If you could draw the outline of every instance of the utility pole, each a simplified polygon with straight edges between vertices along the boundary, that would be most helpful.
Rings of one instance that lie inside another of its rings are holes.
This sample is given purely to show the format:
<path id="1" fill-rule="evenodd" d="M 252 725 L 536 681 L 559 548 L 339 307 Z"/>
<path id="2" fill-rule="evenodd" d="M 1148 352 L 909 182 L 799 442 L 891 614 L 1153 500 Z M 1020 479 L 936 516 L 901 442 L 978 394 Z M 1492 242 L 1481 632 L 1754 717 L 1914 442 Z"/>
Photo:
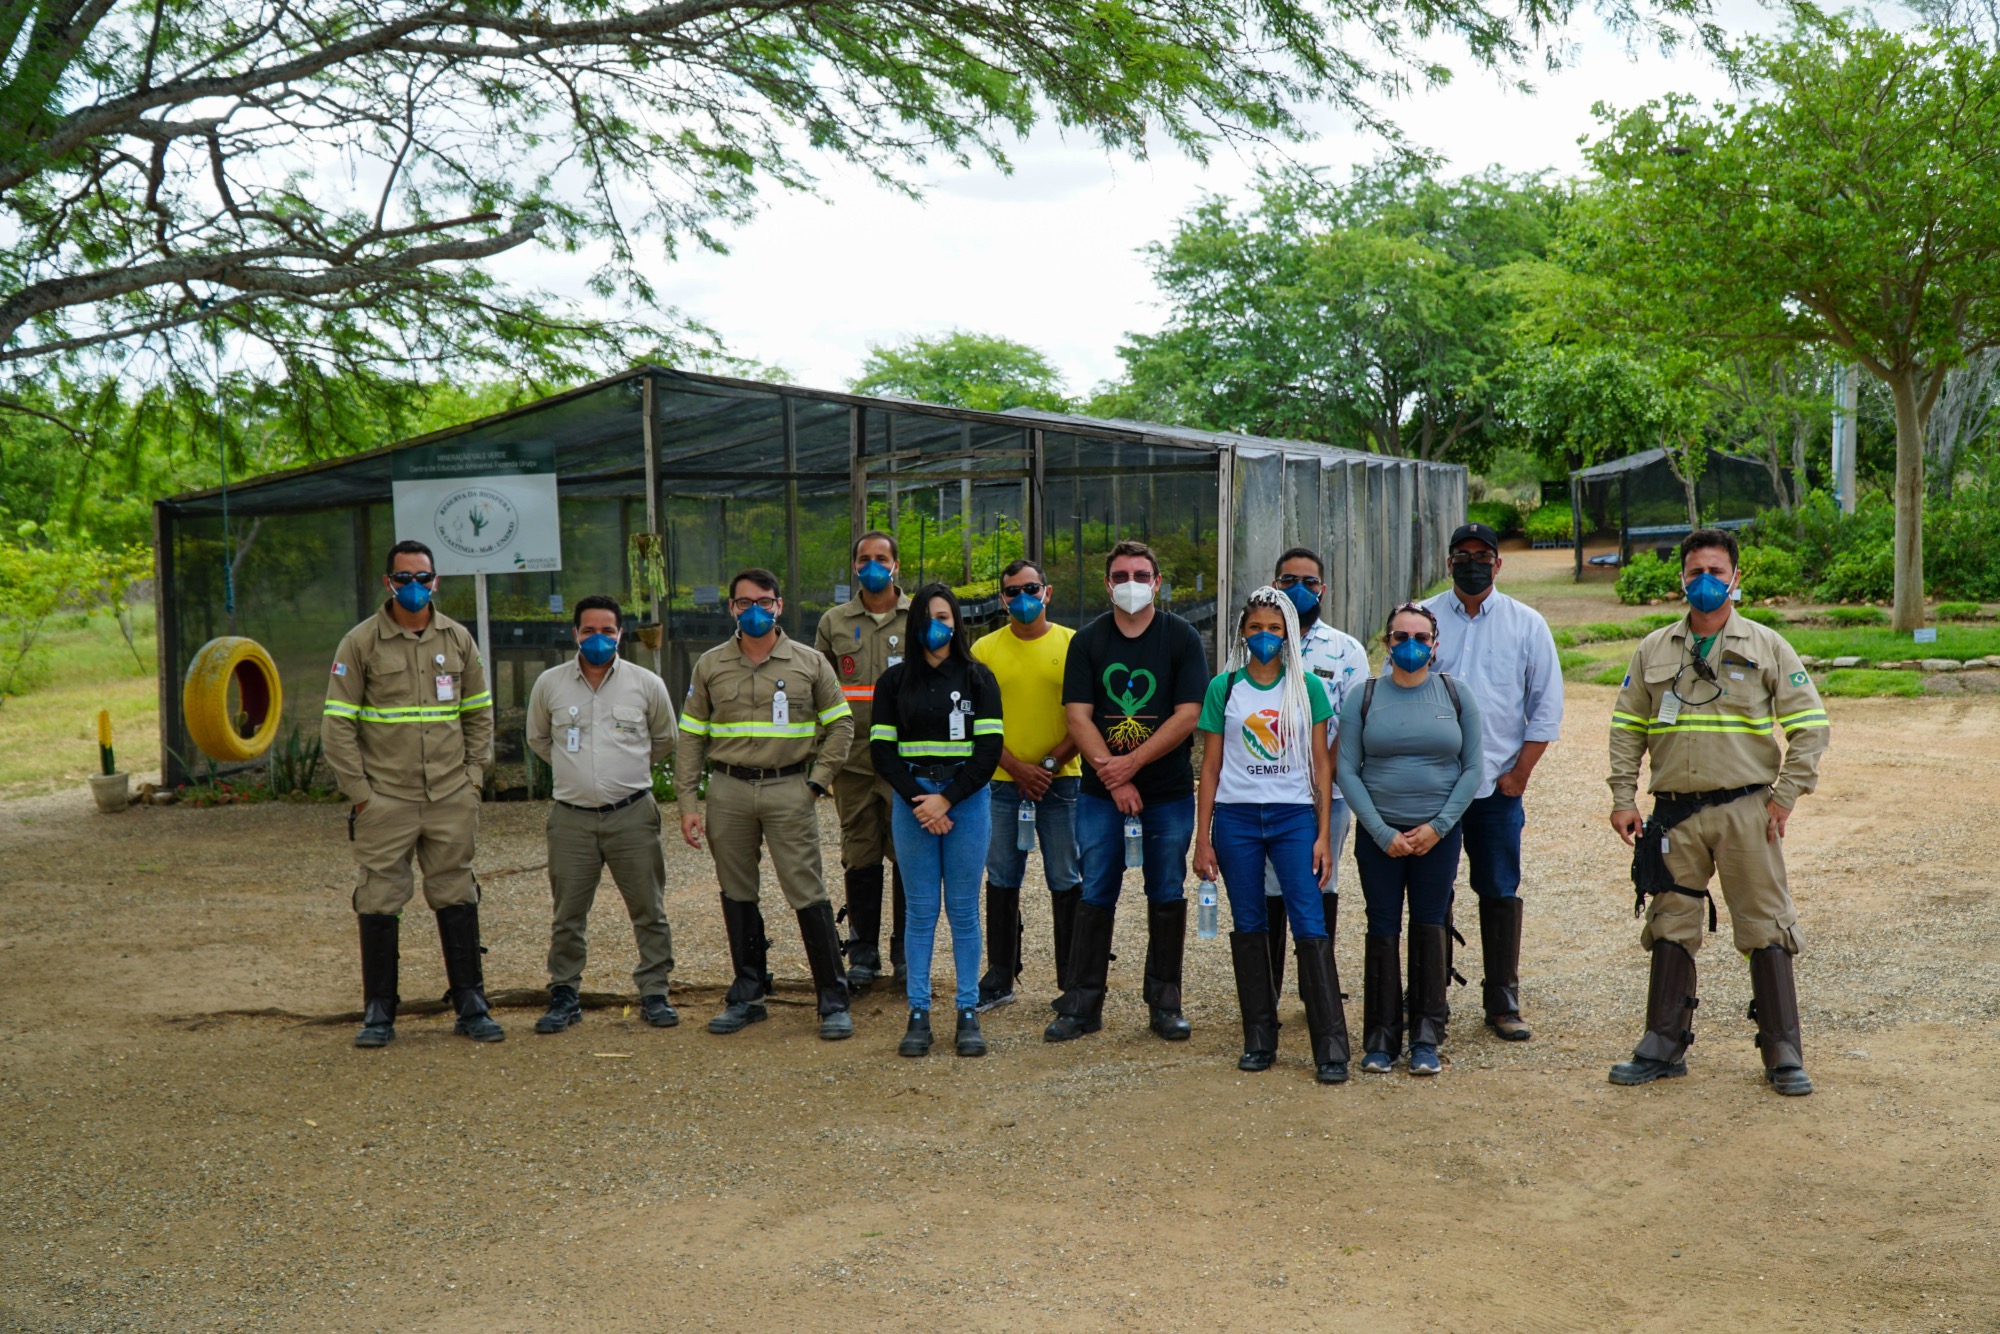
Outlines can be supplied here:
<path id="1" fill-rule="evenodd" d="M 1854 514 L 1856 505 L 1855 478 L 1859 377 L 1858 368 L 1841 365 L 1835 369 L 1835 404 L 1832 416 L 1832 470 L 1834 491 L 1839 509 L 1844 514 Z"/>

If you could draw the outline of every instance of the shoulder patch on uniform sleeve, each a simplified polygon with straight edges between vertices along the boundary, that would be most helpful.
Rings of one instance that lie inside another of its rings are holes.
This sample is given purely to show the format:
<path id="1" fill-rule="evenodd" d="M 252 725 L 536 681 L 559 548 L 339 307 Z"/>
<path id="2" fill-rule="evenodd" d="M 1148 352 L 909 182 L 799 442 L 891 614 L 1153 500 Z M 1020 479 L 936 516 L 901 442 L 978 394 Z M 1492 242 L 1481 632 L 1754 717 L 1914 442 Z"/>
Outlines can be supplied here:
<path id="1" fill-rule="evenodd" d="M 1625 675 L 1621 685 L 1621 689 L 1624 688 L 1629 687 L 1632 679 L 1629 670 Z"/>
<path id="2" fill-rule="evenodd" d="M 1791 673 L 1790 680 L 1791 684 L 1795 686 L 1802 686 L 1806 684 L 1807 678 L 1807 673 L 1803 670 Z"/>
<path id="3" fill-rule="evenodd" d="M 331 674 L 336 677 L 344 677 L 349 672 L 345 662 L 335 661 L 332 667 Z"/>

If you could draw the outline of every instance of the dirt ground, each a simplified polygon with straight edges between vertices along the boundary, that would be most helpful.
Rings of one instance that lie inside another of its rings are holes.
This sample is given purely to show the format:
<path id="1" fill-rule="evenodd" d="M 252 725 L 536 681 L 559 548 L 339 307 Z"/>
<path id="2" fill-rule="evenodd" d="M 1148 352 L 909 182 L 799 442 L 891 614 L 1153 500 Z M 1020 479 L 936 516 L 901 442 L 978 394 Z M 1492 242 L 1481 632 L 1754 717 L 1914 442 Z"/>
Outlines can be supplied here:
<path id="1" fill-rule="evenodd" d="M 2000 793 L 2000 705 L 1989 699 L 1837 701 L 1824 783 L 1795 819 L 1789 853 L 1809 949 L 1799 970 L 1814 1097 L 1783 1101 L 1764 1088 L 1745 1013 L 1748 975 L 1722 933 L 1702 955 L 1704 995 L 1689 1078 L 1634 1090 L 1604 1080 L 1638 1035 L 1645 970 L 1601 777 L 1610 690 L 1572 685 L 1566 729 L 1530 790 L 1525 997 L 1536 1040 L 1502 1045 L 1476 1022 L 1476 991 L 1460 991 L 1443 1077 L 1361 1076 L 1340 1089 L 1312 1083 L 1302 1013 L 1288 1000 L 1279 1067 L 1242 1075 L 1225 941 L 1189 941 L 1190 1044 L 1151 1039 L 1137 994 L 1142 924 L 1123 913 L 1106 1032 L 1062 1047 L 1040 1041 L 1051 984 L 1046 899 L 1032 888 L 1024 1002 L 989 1017 L 990 1057 L 899 1060 L 900 1004 L 879 990 L 859 1003 L 854 1041 L 817 1042 L 794 924 L 767 884 L 781 994 L 770 1022 L 726 1039 L 702 1031 L 725 977 L 722 931 L 707 863 L 670 842 L 682 1026 L 657 1032 L 614 1004 L 559 1038 L 533 1034 L 534 995 L 501 1010 L 508 1041 L 476 1047 L 435 1017 L 406 1016 L 389 1050 L 356 1052 L 344 1014 L 360 1003 L 341 808 L 285 805 L 95 815 L 78 792 L 0 803 L 0 1207 L 0 1327 L 28 1329 L 957 1329 L 1964 1330 L 2000 1328 L 2000 1024 L 1993 810 Z M 538 988 L 547 927 L 539 807 L 488 806 L 480 861 L 493 988 Z M 630 933 L 608 885 L 593 920 L 592 991 L 629 989 Z M 443 984 L 428 913 L 405 919 L 405 995 L 435 997 Z M 1360 1021 L 1358 901 L 1343 920 L 1338 956 Z"/>

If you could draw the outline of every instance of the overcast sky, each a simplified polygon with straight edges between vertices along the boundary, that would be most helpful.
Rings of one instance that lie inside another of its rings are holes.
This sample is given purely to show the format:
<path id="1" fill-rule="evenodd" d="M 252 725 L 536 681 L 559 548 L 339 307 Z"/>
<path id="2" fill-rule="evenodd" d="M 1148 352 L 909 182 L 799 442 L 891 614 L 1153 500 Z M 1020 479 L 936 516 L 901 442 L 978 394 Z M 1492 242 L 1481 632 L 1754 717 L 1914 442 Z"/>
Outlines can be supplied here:
<path id="1" fill-rule="evenodd" d="M 869 345 L 961 328 L 1013 338 L 1044 350 L 1079 394 L 1120 373 L 1116 347 L 1127 332 L 1156 330 L 1164 320 L 1140 248 L 1164 237 L 1204 190 L 1243 196 L 1256 161 L 1225 147 L 1205 167 L 1173 153 L 1139 163 L 1048 132 L 1010 150 L 1016 170 L 932 171 L 924 200 L 909 201 L 850 174 L 828 173 L 824 199 L 774 193 L 757 221 L 729 235 L 729 255 L 694 254 L 650 266 L 663 298 L 719 331 L 732 353 L 781 367 L 799 384 L 838 389 L 856 374 Z M 1699 53 L 1627 56 L 1620 41 L 1585 18 L 1574 31 L 1582 50 L 1572 66 L 1556 74 L 1536 73 L 1537 92 L 1523 96 L 1494 77 L 1463 70 L 1454 85 L 1394 103 L 1390 112 L 1414 143 L 1446 156 L 1450 175 L 1497 164 L 1509 171 L 1582 172 L 1578 137 L 1594 131 L 1593 102 L 1629 107 L 1670 92 L 1691 93 L 1705 102 L 1732 96 L 1725 78 Z M 1345 169 L 1380 155 L 1380 140 L 1331 122 L 1317 139 L 1288 149 L 1297 160 Z M 1725 0 L 1718 13 L 1734 32 L 1774 29 L 1769 14 L 1745 0 Z M 537 282 L 581 292 L 582 264 L 536 255 Z"/>

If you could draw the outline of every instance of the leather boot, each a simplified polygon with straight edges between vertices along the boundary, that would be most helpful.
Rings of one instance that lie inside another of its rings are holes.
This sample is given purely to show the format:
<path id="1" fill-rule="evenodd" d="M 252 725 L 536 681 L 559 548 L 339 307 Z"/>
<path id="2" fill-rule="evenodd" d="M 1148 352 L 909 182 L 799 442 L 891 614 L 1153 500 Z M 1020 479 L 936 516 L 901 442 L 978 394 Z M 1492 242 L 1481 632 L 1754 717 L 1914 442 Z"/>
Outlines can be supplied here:
<path id="1" fill-rule="evenodd" d="M 547 1010 L 535 1023 L 534 1031 L 540 1034 L 558 1034 L 581 1022 L 582 1015 L 578 987 L 558 983 L 549 989 L 549 1004 Z"/>
<path id="2" fill-rule="evenodd" d="M 845 946 L 847 961 L 846 975 L 850 994 L 862 995 L 882 972 L 882 964 L 879 947 L 884 877 L 884 867 L 879 863 L 872 866 L 850 869 L 845 872 L 845 902 L 838 919 L 846 922 L 849 933 Z"/>
<path id="3" fill-rule="evenodd" d="M 1699 1002 L 1696 993 L 1696 972 L 1694 958 L 1683 946 L 1671 941 L 1655 941 L 1652 952 L 1645 1031 L 1631 1060 L 1611 1067 L 1609 1081 L 1622 1085 L 1637 1085 L 1686 1074 L 1685 1051 L 1694 1039 L 1691 1020 Z"/>
<path id="4" fill-rule="evenodd" d="M 1115 910 L 1097 907 L 1079 898 L 1074 914 L 1073 937 L 1069 969 L 1070 984 L 1053 1004 L 1058 1017 L 1045 1028 L 1045 1041 L 1053 1042 L 1071 1040 L 1102 1029 L 1102 1010 L 1107 988 Z"/>
<path id="5" fill-rule="evenodd" d="M 978 1011 L 984 1012 L 1014 1003 L 1016 980 L 1021 972 L 1021 953 L 1024 931 L 1020 910 L 1020 889 L 992 885 L 986 884 L 986 942 L 989 966 L 979 985 Z"/>
<path id="6" fill-rule="evenodd" d="M 1068 989 L 1075 916 L 1081 897 L 1081 889 L 1050 890 L 1053 931 L 1052 941 L 1058 994 Z"/>
<path id="7" fill-rule="evenodd" d="M 892 910 L 889 958 L 894 980 L 900 984 L 905 980 L 905 940 L 907 920 L 907 905 L 904 883 L 899 867 L 891 862 L 892 895 Z"/>
<path id="8" fill-rule="evenodd" d="M 1349 1039 L 1331 939 L 1298 939 L 1298 982 L 1305 1008 L 1317 1081 L 1322 1083 L 1335 1084 L 1347 1082 L 1350 1057 Z"/>
<path id="9" fill-rule="evenodd" d="M 1409 993 L 1408 1001 L 1411 1074 L 1437 1073 L 1436 1048 L 1444 1042 L 1449 1012 L 1447 993 L 1450 926 L 1411 923 L 1408 934 Z"/>
<path id="10" fill-rule="evenodd" d="M 1276 996 L 1274 980 L 1270 971 L 1269 933 L 1232 931 L 1230 935 L 1230 946 L 1244 1034 L 1243 1051 L 1238 1063 L 1239 1071 L 1258 1072 L 1269 1070 L 1274 1063 L 1277 1043 Z"/>
<path id="11" fill-rule="evenodd" d="M 960 1057 L 971 1058 L 982 1057 L 987 1053 L 988 1047 L 982 1033 L 976 1009 L 966 1009 L 958 1012 L 955 1040 L 955 1052 Z"/>
<path id="12" fill-rule="evenodd" d="M 1149 1028 L 1156 1035 L 1168 1041 L 1185 1041 L 1191 1036 L 1191 1027 L 1182 1013 L 1182 984 L 1187 906 L 1185 898 L 1162 903 L 1148 903 L 1148 946 L 1144 985 L 1145 999 L 1150 1010 Z"/>
<path id="13" fill-rule="evenodd" d="M 852 1036 L 853 1030 L 848 988 L 842 970 L 838 930 L 830 903 L 821 901 L 797 912 L 801 934 L 817 993 L 818 1012 L 821 1017 L 819 1037 L 826 1040 L 838 1040 Z"/>
<path id="14" fill-rule="evenodd" d="M 483 948 L 480 942 L 477 902 L 450 905 L 436 912 L 448 984 L 445 1000 L 458 1015 L 454 1032 L 482 1042 L 496 1042 L 504 1039 L 504 1029 L 490 1016 L 488 1003 L 483 991 Z"/>
<path id="15" fill-rule="evenodd" d="M 1518 971 L 1524 905 L 1518 896 L 1480 898 L 1479 906 L 1483 969 L 1482 994 L 1486 1023 L 1505 1041 L 1527 1041 L 1532 1034 L 1520 1017 Z"/>
<path id="16" fill-rule="evenodd" d="M 1401 1051 L 1403 1032 L 1403 1003 L 1400 950 L 1400 936 L 1371 934 L 1365 937 L 1364 970 L 1364 1069 L 1370 1072 L 1387 1072 Z"/>
<path id="17" fill-rule="evenodd" d="M 905 1035 L 898 1044 L 898 1054 L 905 1057 L 920 1058 L 928 1055 L 933 1042 L 933 1036 L 928 1009 L 910 1009 Z"/>
<path id="18" fill-rule="evenodd" d="M 770 993 L 771 980 L 767 971 L 768 941 L 759 904 L 731 899 L 725 895 L 721 899 L 724 924 L 732 961 L 733 980 L 725 996 L 725 1009 L 710 1019 L 707 1027 L 709 1032 L 719 1034 L 735 1033 L 768 1017 L 768 1010 L 761 1000 Z"/>
<path id="19" fill-rule="evenodd" d="M 1803 1066 L 1801 1029 L 1792 956 L 1780 945 L 1773 944 L 1750 952 L 1748 957 L 1754 995 L 1749 1014 L 1758 1024 L 1756 1043 L 1762 1055 L 1768 1081 L 1781 1095 L 1802 1096 L 1813 1092 L 1813 1085 Z"/>
<path id="20" fill-rule="evenodd" d="M 1271 976 L 1275 998 L 1282 1001 L 1288 948 L 1288 920 L 1284 898 L 1267 896 L 1265 902 L 1267 917 Z"/>
<path id="21" fill-rule="evenodd" d="M 399 917 L 393 914 L 358 914 L 364 1002 L 363 1026 L 355 1036 L 354 1045 L 363 1048 L 383 1047 L 394 1039 L 394 1023 L 398 1007 Z"/>

